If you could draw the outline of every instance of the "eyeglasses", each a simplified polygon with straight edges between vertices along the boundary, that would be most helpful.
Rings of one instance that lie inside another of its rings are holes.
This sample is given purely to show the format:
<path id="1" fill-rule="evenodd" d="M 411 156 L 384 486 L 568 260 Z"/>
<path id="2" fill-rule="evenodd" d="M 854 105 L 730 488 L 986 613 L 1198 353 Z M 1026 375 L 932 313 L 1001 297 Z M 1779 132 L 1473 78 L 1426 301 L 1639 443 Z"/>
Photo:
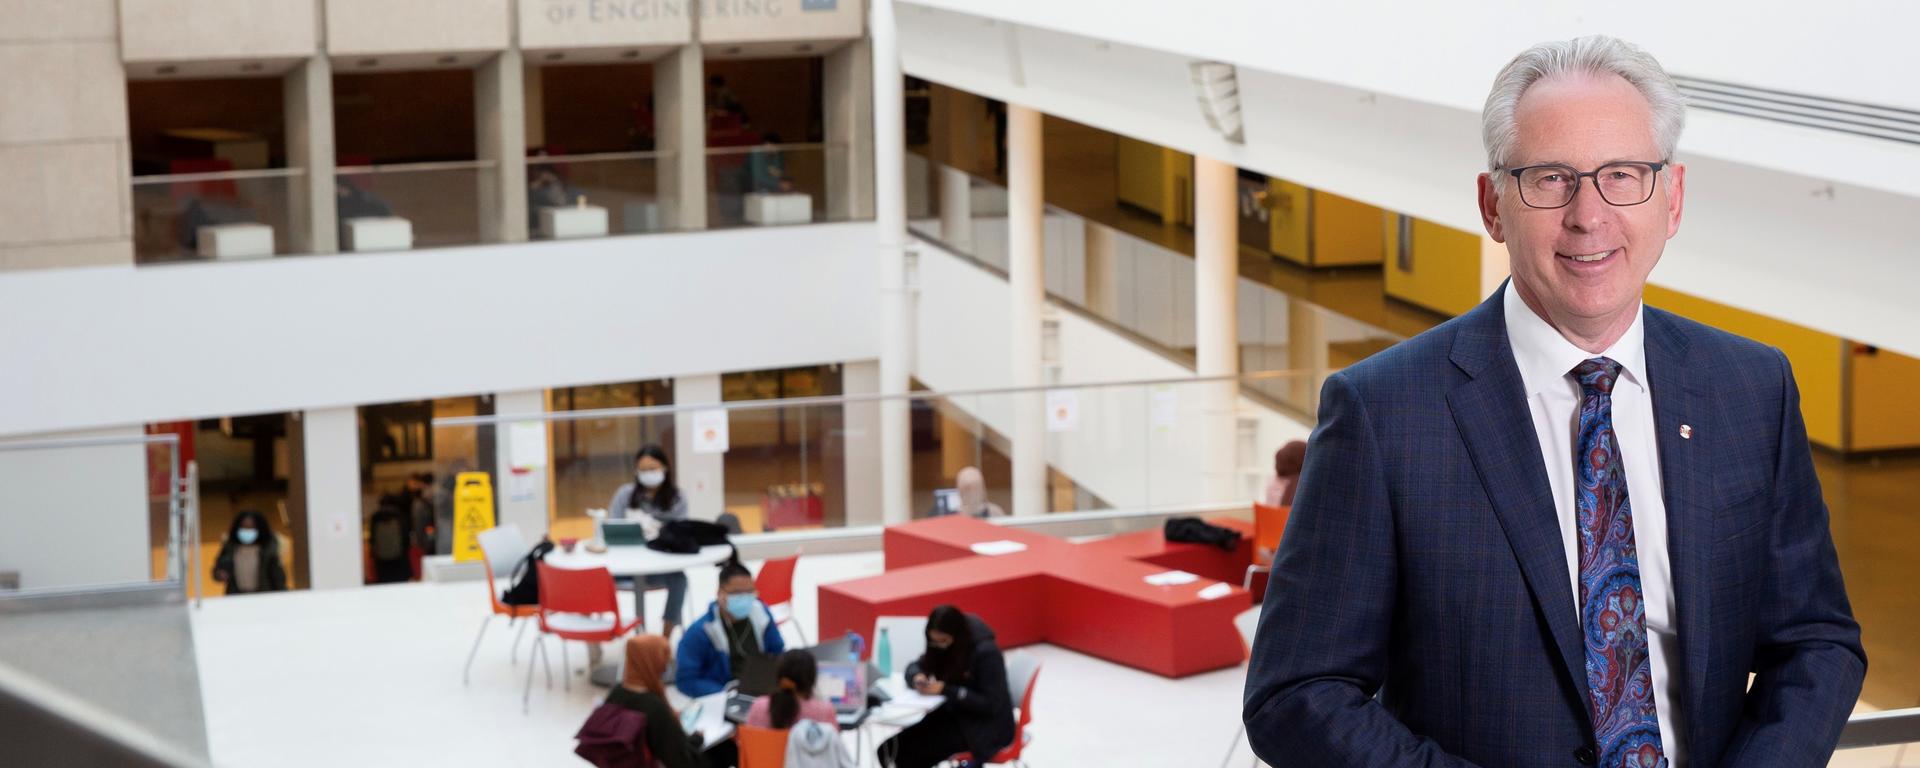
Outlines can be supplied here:
<path id="1" fill-rule="evenodd" d="M 1579 190 L 1581 179 L 1592 178 L 1596 189 L 1604 201 L 1615 206 L 1632 206 L 1647 202 L 1652 196 L 1657 175 L 1665 166 L 1663 162 L 1624 161 L 1606 164 L 1594 171 L 1585 173 L 1565 164 L 1544 164 L 1516 168 L 1508 171 L 1517 181 L 1523 202 L 1530 207 L 1540 209 L 1557 209 L 1570 204 Z"/>

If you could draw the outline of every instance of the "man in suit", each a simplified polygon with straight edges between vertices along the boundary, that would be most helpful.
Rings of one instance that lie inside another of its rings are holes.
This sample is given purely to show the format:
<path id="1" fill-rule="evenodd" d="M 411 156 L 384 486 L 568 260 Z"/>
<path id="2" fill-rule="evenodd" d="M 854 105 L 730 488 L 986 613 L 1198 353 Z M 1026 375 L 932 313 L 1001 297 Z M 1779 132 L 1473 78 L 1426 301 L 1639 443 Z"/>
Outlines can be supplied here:
<path id="1" fill-rule="evenodd" d="M 1389 766 L 1608 766 L 1825 765 L 1858 695 L 1866 663 L 1843 584 L 1788 362 L 1778 351 L 1641 304 L 1643 284 L 1681 220 L 1685 168 L 1672 161 L 1683 117 L 1683 100 L 1658 62 L 1635 46 L 1608 37 L 1536 45 L 1499 75 L 1482 117 L 1490 170 L 1479 177 L 1479 203 L 1488 233 L 1509 248 L 1512 278 L 1482 306 L 1329 378 L 1300 487 L 1272 574 L 1245 690 L 1244 717 L 1255 752 L 1274 765 Z"/>

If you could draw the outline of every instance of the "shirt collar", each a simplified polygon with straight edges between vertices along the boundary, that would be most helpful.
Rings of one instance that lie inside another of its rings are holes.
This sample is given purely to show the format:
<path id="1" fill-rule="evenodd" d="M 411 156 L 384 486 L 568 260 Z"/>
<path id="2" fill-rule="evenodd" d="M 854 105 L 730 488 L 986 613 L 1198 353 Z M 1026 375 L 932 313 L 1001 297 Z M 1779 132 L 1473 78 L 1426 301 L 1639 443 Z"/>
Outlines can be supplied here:
<path id="1" fill-rule="evenodd" d="M 1568 375 L 1579 363 L 1596 356 L 1574 345 L 1523 302 L 1510 280 L 1504 288 L 1503 307 L 1509 344 L 1528 396 L 1545 392 L 1549 386 L 1563 387 Z M 1635 318 L 1626 332 L 1602 354 L 1621 365 L 1623 378 L 1642 392 L 1646 392 L 1644 337 L 1644 303 L 1636 307 Z"/>

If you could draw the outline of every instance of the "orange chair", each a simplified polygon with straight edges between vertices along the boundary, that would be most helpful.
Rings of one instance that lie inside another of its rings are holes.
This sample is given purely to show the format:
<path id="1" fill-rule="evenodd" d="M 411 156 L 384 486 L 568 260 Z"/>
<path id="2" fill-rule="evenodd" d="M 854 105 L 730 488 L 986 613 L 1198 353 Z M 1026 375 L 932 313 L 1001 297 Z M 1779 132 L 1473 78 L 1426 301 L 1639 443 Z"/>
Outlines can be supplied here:
<path id="1" fill-rule="evenodd" d="M 470 670 L 485 633 L 491 621 L 498 616 L 507 616 L 510 626 L 518 620 L 535 616 L 538 612 L 538 605 L 509 606 L 500 601 L 501 591 L 496 587 L 494 562 L 501 560 L 514 563 L 528 549 L 517 526 L 508 524 L 478 534 L 490 605 L 490 612 L 483 621 L 463 672 L 463 685 L 470 683 Z M 510 660 L 520 638 L 515 635 L 514 649 L 510 649 Z"/>
<path id="2" fill-rule="evenodd" d="M 541 634 L 535 638 L 534 650 L 546 664 L 547 659 L 543 640 L 549 634 L 561 640 L 563 680 L 566 689 L 570 690 L 570 667 L 566 651 L 567 640 L 594 643 L 615 641 L 631 631 L 642 622 L 638 616 L 631 622 L 622 622 L 613 577 L 606 568 L 568 569 L 548 565 L 543 561 L 538 564 L 540 599 L 537 615 Z M 523 712 L 527 710 L 534 665 L 530 662 L 523 699 Z"/>
<path id="3" fill-rule="evenodd" d="M 801 639 L 801 647 L 811 644 L 793 615 L 792 594 L 792 584 L 800 552 L 796 551 L 793 557 L 765 560 L 755 581 L 755 588 L 760 600 L 769 606 L 777 624 L 791 624 Z"/>
<path id="4" fill-rule="evenodd" d="M 1243 589 L 1251 591 L 1255 574 L 1270 572 L 1273 555 L 1279 545 L 1290 511 L 1290 507 L 1275 507 L 1256 503 L 1254 507 L 1255 547 L 1254 563 L 1248 567 L 1243 582 Z"/>
<path id="5" fill-rule="evenodd" d="M 1009 763 L 1024 767 L 1022 753 L 1024 748 L 1031 740 L 1032 736 L 1027 729 L 1032 720 L 1032 696 L 1040 669 L 1040 662 L 1037 656 L 1025 651 L 1015 651 L 1005 655 L 1011 693 L 1019 699 L 1014 737 L 1011 743 L 985 762 L 992 763 Z M 950 757 L 949 761 L 974 761 L 970 752 L 963 752 Z"/>
<path id="6" fill-rule="evenodd" d="M 735 737 L 738 754 L 738 768 L 783 768 L 790 730 L 762 728 L 743 724 L 738 727 Z"/>

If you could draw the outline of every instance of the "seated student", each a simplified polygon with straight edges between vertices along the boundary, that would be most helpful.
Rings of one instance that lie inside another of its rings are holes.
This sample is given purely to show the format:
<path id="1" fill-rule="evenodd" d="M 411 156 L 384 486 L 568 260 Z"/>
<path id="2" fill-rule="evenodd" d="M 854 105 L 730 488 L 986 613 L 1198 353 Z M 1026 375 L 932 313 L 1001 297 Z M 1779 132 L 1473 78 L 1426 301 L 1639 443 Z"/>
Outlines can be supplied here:
<path id="1" fill-rule="evenodd" d="M 279 537 L 272 530 L 265 517 L 259 511 L 245 510 L 237 515 L 216 557 L 212 576 L 214 580 L 225 584 L 228 595 L 287 590 L 287 580 L 280 554 Z"/>
<path id="2" fill-rule="evenodd" d="M 920 721 L 881 744 L 878 753 L 880 764 L 897 768 L 930 768 L 961 752 L 971 752 L 976 762 L 988 760 L 1013 741 L 1015 722 L 1004 659 L 991 629 L 978 617 L 969 615 L 949 604 L 935 607 L 929 614 L 924 655 L 905 670 L 906 678 L 920 693 L 945 697 L 945 701 Z"/>
<path id="3" fill-rule="evenodd" d="M 812 653 L 806 650 L 790 650 L 780 656 L 776 671 L 778 688 L 773 694 L 756 697 L 747 715 L 747 724 L 756 727 L 776 729 L 789 729 L 802 719 L 838 727 L 837 712 L 832 702 L 814 695 L 818 672 L 817 663 Z"/>
<path id="4" fill-rule="evenodd" d="M 686 629 L 679 643 L 675 686 L 688 697 L 698 697 L 722 691 L 748 656 L 772 656 L 784 652 L 785 646 L 768 606 L 758 600 L 751 572 L 736 559 L 722 565 L 718 599 Z"/>
<path id="5" fill-rule="evenodd" d="M 621 684 L 610 692 L 605 701 L 642 713 L 646 720 L 645 738 L 649 750 L 659 765 L 669 768 L 705 768 L 708 764 L 701 753 L 702 734 L 685 734 L 679 718 L 666 700 L 661 677 L 670 661 L 671 653 L 666 639 L 652 634 L 628 637 Z"/>
<path id="6" fill-rule="evenodd" d="M 989 500 L 983 473 L 979 469 L 969 466 L 961 469 L 956 475 L 955 484 L 956 507 L 951 509 L 941 506 L 936 499 L 936 507 L 929 513 L 928 517 L 934 517 L 959 514 L 980 518 L 998 517 L 1007 516 L 1005 510 Z"/>
<path id="7" fill-rule="evenodd" d="M 661 523 L 688 519 L 688 502 L 675 483 L 671 465 L 664 450 L 659 445 L 647 444 L 635 454 L 634 481 L 621 485 L 614 494 L 607 509 L 610 519 L 637 519 L 644 514 Z M 681 618 L 688 582 L 683 572 L 647 575 L 643 579 L 648 587 L 665 587 L 668 593 L 662 612 L 662 636 L 670 639 Z M 625 587 L 632 587 L 631 580 L 623 579 Z"/>

